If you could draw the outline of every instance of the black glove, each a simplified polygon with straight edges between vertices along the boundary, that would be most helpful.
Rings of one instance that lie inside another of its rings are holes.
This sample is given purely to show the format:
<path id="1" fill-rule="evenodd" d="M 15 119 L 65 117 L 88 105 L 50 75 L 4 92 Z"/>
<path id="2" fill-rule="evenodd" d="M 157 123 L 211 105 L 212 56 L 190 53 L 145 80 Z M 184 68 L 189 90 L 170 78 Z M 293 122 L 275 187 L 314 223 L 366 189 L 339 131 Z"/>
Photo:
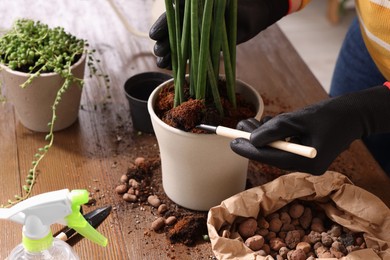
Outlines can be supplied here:
<path id="1" fill-rule="evenodd" d="M 231 147 L 233 151 L 245 157 L 278 167 L 286 170 L 307 172 L 315 174 L 322 174 L 340 153 L 347 149 L 354 140 L 374 134 L 390 132 L 390 90 L 382 85 L 370 89 L 334 98 L 315 104 L 294 112 L 281 114 L 263 123 L 254 119 L 250 119 L 239 122 L 237 128 L 245 131 L 252 132 L 250 141 L 243 139 L 236 139 L 231 142 Z M 265 146 L 269 143 L 278 140 L 283 140 L 290 137 L 294 142 L 313 147 L 317 149 L 317 156 L 311 159 Z"/>
<path id="2" fill-rule="evenodd" d="M 238 0 L 237 21 L 237 44 L 244 42 L 252 38 L 287 14 L 289 7 L 289 0 Z M 170 68 L 171 66 L 170 45 L 169 47 L 168 32 L 166 15 L 164 12 L 152 26 L 149 32 L 150 38 L 156 41 L 154 48 L 154 52 L 157 57 L 157 66 L 161 68 Z"/>

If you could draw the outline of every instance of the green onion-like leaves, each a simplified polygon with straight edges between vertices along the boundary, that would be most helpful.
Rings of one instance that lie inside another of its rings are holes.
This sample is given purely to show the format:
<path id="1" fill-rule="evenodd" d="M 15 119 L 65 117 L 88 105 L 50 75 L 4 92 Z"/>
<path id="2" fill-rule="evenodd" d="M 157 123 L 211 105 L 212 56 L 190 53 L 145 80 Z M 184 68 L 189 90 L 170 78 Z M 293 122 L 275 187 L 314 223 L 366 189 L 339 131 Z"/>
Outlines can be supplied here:
<path id="1" fill-rule="evenodd" d="M 236 39 L 237 31 L 236 27 L 237 19 L 237 0 L 187 0 L 179 5 L 179 0 L 165 0 L 173 72 L 175 87 L 175 106 L 183 102 L 183 93 L 184 77 L 186 73 L 186 66 L 189 59 L 190 95 L 198 99 L 205 99 L 207 95 L 211 94 L 214 100 L 215 107 L 223 114 L 222 106 L 219 95 L 218 84 L 220 65 L 219 66 L 221 50 L 223 55 L 226 78 L 226 84 L 229 101 L 235 106 L 235 85 Z M 180 12 L 184 9 L 184 13 Z"/>

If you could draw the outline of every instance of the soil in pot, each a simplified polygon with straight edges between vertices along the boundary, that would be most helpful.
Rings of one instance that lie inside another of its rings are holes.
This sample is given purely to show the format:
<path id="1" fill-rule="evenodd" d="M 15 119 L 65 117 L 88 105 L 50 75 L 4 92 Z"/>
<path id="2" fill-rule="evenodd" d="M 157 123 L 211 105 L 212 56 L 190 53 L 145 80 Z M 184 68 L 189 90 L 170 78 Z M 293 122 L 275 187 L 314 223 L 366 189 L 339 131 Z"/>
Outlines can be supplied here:
<path id="1" fill-rule="evenodd" d="M 196 128 L 195 127 L 200 124 L 221 125 L 228 127 L 235 128 L 238 122 L 243 119 L 255 117 L 256 113 L 256 110 L 254 106 L 243 99 L 240 94 L 236 94 L 237 107 L 236 108 L 229 102 L 224 86 L 225 82 L 223 80 L 219 80 L 219 91 L 221 96 L 221 100 L 225 115 L 221 116 L 215 107 L 212 100 L 208 98 L 204 101 L 190 98 L 188 84 L 185 85 L 185 99 L 187 101 L 176 107 L 173 106 L 174 102 L 174 86 L 173 82 L 162 89 L 157 98 L 155 109 L 156 113 L 162 121 L 171 126 L 188 132 L 199 133 L 205 133 L 204 131 Z"/>

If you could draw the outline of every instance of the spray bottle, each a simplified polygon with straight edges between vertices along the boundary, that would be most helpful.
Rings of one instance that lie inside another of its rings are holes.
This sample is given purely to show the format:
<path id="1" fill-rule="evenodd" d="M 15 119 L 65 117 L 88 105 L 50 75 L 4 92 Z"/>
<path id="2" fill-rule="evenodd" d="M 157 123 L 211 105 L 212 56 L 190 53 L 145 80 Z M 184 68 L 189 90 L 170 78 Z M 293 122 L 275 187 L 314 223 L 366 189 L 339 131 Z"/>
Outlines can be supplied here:
<path id="1" fill-rule="evenodd" d="M 92 227 L 84 218 L 80 211 L 81 205 L 87 203 L 89 199 L 89 193 L 85 190 L 73 190 L 71 192 L 67 189 L 45 193 L 35 196 L 23 201 L 8 209 L 0 209 L 0 219 L 7 219 L 19 223 L 23 225 L 23 233 L 22 243 L 13 249 L 7 260 L 22 259 L 29 260 L 52 259 L 71 260 L 79 258 L 69 244 L 63 241 L 53 237 L 50 227 L 51 224 L 58 223 L 72 228 L 83 236 L 96 243 L 102 246 L 107 246 L 107 239 Z"/>

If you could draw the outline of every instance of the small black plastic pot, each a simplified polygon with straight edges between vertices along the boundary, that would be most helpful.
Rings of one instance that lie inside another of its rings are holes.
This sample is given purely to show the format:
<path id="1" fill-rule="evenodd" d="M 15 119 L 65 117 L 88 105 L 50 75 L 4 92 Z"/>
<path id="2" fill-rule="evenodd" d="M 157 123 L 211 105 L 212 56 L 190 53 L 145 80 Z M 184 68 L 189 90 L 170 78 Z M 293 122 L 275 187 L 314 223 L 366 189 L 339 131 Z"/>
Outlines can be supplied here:
<path id="1" fill-rule="evenodd" d="M 147 101 L 150 95 L 157 86 L 164 82 L 172 77 L 171 75 L 159 72 L 147 72 L 143 73 L 137 74 L 128 79 L 125 83 L 124 88 L 129 104 L 130 108 L 130 112 L 133 124 L 134 129 L 146 133 L 154 133 L 151 121 L 150 116 L 147 109 Z"/>

